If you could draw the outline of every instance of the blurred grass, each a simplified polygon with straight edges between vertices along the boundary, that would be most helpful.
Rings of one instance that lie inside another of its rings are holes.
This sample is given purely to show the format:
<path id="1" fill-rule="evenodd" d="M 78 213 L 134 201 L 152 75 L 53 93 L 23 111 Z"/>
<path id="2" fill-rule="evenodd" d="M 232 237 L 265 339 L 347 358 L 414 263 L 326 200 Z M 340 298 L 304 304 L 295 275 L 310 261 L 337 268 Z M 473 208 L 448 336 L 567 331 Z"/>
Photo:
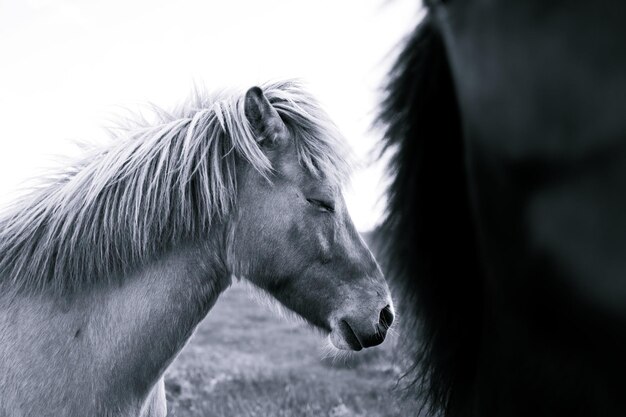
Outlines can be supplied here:
<path id="1" fill-rule="evenodd" d="M 224 293 L 165 375 L 169 417 L 250 417 L 254 416 L 299 417 L 319 416 L 342 417 L 405 417 L 415 415 L 416 401 L 403 399 L 402 393 L 395 388 L 400 372 L 395 360 L 393 336 L 382 345 L 341 359 L 323 358 L 324 339 L 306 324 L 286 320 L 252 300 L 246 288 L 236 283 Z"/>

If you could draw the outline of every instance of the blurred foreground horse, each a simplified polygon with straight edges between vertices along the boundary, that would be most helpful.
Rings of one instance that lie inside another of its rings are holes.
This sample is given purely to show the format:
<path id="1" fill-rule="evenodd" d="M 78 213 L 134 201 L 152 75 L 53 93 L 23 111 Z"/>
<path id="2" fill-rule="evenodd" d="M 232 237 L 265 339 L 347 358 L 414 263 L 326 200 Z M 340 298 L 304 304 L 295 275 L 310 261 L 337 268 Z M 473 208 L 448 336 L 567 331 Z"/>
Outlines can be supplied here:
<path id="1" fill-rule="evenodd" d="M 166 414 L 163 373 L 234 276 L 246 278 L 327 334 L 338 349 L 358 350 L 381 343 L 393 318 L 389 293 L 381 271 L 349 219 L 340 188 L 348 172 L 341 136 L 314 99 L 295 82 L 281 82 L 251 89 L 246 93 L 197 100 L 175 115 L 163 113 L 156 125 L 131 127 L 107 148 L 96 150 L 69 171 L 45 184 L 0 216 L 0 416 L 162 416 Z"/>
<path id="2" fill-rule="evenodd" d="M 389 213 L 381 233 L 389 251 L 388 269 L 404 289 L 405 303 L 414 310 L 404 313 L 406 329 L 420 336 L 414 356 L 418 369 L 417 384 L 434 410 L 449 416 L 626 416 L 626 72 L 626 2 L 615 0 L 552 2 L 541 0 L 453 0 L 428 2 L 427 15 L 411 35 L 391 74 L 380 119 L 386 127 L 386 146 L 392 153 Z"/>

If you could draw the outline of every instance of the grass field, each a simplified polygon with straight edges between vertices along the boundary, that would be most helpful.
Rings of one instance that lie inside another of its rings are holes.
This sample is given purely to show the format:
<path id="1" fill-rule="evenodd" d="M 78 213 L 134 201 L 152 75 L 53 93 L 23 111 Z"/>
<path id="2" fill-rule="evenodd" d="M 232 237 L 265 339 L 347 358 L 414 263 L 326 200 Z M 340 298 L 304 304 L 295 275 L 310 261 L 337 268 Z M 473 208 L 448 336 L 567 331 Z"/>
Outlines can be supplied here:
<path id="1" fill-rule="evenodd" d="M 382 345 L 342 359 L 323 358 L 324 338 L 305 324 L 284 319 L 255 301 L 243 285 L 236 283 L 224 293 L 167 372 L 165 377 L 169 415 L 173 417 L 297 417 L 319 416 L 342 417 L 405 417 L 414 415 L 418 404 L 404 398 L 395 386 L 401 372 L 395 360 L 393 336 Z"/>

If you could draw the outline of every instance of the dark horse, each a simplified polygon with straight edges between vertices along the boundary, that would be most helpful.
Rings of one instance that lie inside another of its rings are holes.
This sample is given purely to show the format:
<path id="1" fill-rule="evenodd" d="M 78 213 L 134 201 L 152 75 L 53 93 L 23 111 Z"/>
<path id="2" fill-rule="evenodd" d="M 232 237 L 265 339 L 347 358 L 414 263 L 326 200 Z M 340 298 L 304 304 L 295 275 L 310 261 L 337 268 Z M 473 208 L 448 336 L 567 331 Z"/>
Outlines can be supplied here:
<path id="1" fill-rule="evenodd" d="M 388 216 L 380 232 L 389 252 L 388 271 L 404 289 L 404 327 L 418 341 L 414 362 L 419 370 L 417 384 L 433 411 L 448 416 L 626 416 L 626 114 L 626 2 L 607 0 L 588 1 L 504 0 L 429 1 L 427 14 L 407 42 L 391 74 L 380 118 L 386 130 L 385 148 L 393 153 Z"/>

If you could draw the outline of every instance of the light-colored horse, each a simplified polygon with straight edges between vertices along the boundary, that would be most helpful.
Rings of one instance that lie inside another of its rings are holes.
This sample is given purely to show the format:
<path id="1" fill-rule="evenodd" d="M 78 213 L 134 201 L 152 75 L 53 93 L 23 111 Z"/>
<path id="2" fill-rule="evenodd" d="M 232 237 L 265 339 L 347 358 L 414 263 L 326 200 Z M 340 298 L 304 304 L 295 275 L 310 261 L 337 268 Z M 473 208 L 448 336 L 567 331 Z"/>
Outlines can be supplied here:
<path id="1" fill-rule="evenodd" d="M 296 82 L 288 81 L 252 88 L 245 94 L 229 94 L 197 100 L 175 115 L 163 113 L 155 125 L 129 128 L 108 147 L 95 151 L 65 174 L 56 178 L 7 210 L 0 219 L 0 416 L 165 416 L 166 410 L 163 373 L 234 276 L 245 278 L 328 334 L 334 347 L 355 350 L 381 343 L 393 318 L 390 296 L 379 267 L 352 224 L 339 190 L 347 172 L 341 136 L 313 98 Z"/>

